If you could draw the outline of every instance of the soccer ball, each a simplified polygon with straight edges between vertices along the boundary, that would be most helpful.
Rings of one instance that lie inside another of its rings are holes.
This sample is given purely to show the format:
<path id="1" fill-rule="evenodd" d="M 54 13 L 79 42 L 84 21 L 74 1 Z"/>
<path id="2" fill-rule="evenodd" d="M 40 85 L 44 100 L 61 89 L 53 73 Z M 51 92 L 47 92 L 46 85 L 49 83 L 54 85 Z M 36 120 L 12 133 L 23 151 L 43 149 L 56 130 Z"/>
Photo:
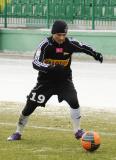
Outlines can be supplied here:
<path id="1" fill-rule="evenodd" d="M 83 135 L 81 139 L 81 144 L 83 148 L 87 151 L 91 151 L 90 152 L 97 150 L 100 146 L 101 140 L 100 141 L 100 136 L 97 132 L 93 131 L 86 131 Z"/>

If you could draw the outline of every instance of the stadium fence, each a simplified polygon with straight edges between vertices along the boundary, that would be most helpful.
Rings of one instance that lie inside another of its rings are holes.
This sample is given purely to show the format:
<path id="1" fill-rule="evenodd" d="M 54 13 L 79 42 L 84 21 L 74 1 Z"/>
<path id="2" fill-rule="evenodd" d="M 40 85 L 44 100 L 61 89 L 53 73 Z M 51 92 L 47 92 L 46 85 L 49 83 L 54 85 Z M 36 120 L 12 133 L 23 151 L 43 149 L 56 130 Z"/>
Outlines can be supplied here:
<path id="1" fill-rule="evenodd" d="M 55 19 L 62 19 L 67 21 L 71 29 L 116 29 L 116 0 L 0 0 L 0 27 L 6 27 L 4 28 L 11 27 L 26 27 L 49 28 Z"/>

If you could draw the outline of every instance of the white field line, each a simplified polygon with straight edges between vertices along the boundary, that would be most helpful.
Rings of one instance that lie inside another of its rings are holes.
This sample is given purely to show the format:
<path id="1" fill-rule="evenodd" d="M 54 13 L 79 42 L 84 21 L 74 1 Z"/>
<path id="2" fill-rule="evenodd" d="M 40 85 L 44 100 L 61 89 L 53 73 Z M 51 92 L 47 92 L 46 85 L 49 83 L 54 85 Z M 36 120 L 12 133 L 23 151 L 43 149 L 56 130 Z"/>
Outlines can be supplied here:
<path id="1" fill-rule="evenodd" d="M 51 127 L 39 126 L 31 125 L 26 126 L 30 128 L 40 129 L 51 130 L 58 131 L 71 132 L 73 131 L 70 129 L 61 128 L 57 127 L 59 128 L 55 127 Z M 102 135 L 109 136 L 116 136 L 116 133 L 106 132 L 98 132 Z M 14 123 L 8 123 L 0 122 L 0 125 L 12 126 L 16 126 L 16 124 Z"/>

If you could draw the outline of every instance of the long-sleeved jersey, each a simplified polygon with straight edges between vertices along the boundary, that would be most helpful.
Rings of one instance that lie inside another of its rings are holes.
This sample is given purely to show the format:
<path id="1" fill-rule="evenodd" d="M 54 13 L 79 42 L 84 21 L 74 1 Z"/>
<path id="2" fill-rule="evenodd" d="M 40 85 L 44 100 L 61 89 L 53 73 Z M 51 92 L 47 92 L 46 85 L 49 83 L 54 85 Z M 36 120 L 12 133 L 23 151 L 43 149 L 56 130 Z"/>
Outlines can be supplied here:
<path id="1" fill-rule="evenodd" d="M 66 38 L 64 43 L 60 44 L 53 40 L 52 35 L 51 37 L 45 38 L 39 45 L 36 51 L 33 62 L 33 67 L 39 71 L 38 80 L 45 81 L 43 80 L 53 81 L 66 80 L 64 79 L 71 78 L 72 76 L 72 72 L 70 67 L 71 63 L 71 58 L 73 53 L 77 52 L 81 52 L 85 53 L 94 57 L 96 53 L 92 48 L 84 44 L 79 43 L 79 42 L 67 37 Z M 56 66 L 54 65 L 59 65 L 63 66 L 63 67 L 62 71 L 60 68 L 59 72 L 50 71 L 51 69 L 51 65 Z"/>

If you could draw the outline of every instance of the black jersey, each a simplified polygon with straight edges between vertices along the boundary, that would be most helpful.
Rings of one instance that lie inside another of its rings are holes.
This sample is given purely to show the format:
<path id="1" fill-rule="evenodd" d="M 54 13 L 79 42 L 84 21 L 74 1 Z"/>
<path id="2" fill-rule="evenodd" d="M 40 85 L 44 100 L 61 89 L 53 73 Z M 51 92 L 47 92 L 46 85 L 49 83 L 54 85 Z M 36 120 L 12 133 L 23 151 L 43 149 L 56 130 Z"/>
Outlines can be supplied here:
<path id="1" fill-rule="evenodd" d="M 66 36 L 65 42 L 61 44 L 59 44 L 55 41 L 53 40 L 52 35 L 51 37 L 45 38 L 39 45 L 36 51 L 33 62 L 33 67 L 38 70 L 39 70 L 38 80 L 45 81 L 43 80 L 52 81 L 57 81 L 64 80 L 68 78 L 72 79 L 71 78 L 72 76 L 72 72 L 70 67 L 71 63 L 71 58 L 73 53 L 76 52 L 82 52 L 92 56 L 94 56 L 95 52 L 92 48 L 84 44 L 79 43 L 79 42 L 72 39 L 73 38 L 67 38 Z M 51 65 L 60 65 L 64 66 L 64 67 L 63 71 L 59 70 L 59 72 L 49 72 L 49 71 Z"/>

